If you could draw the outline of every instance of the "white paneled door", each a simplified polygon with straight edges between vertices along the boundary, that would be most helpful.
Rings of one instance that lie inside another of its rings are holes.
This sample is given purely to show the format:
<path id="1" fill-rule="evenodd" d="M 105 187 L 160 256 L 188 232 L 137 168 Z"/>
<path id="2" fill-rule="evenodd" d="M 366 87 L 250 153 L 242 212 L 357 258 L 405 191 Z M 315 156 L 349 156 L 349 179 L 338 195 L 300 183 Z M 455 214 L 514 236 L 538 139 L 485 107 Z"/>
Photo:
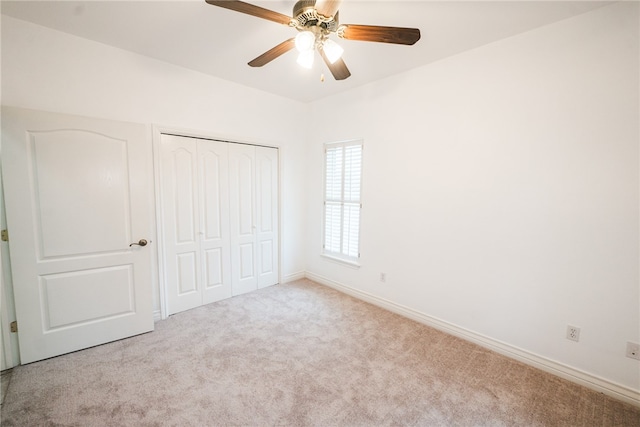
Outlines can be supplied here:
<path id="1" fill-rule="evenodd" d="M 152 275 L 151 222 L 153 205 L 150 168 L 150 150 L 144 125 L 116 122 L 10 108 L 2 108 L 3 170 L 21 361 L 27 363 L 153 330 L 151 279 Z"/>
<path id="2" fill-rule="evenodd" d="M 256 147 L 256 183 L 257 195 L 256 199 L 257 215 L 257 231 L 256 238 L 258 287 L 260 288 L 272 285 L 278 282 L 279 253 L 278 248 L 278 186 L 278 153 L 276 149 L 264 147 Z"/>
<path id="3" fill-rule="evenodd" d="M 256 251 L 257 237 L 256 186 L 255 147 L 250 145 L 235 144 L 230 147 L 230 203 L 232 258 L 232 271 L 233 295 L 243 294 L 257 289 L 258 281 Z"/>
<path id="4" fill-rule="evenodd" d="M 226 298 L 231 297 L 228 180 L 228 143 L 163 134 L 161 138 L 162 196 L 163 203 L 164 259 L 168 313 L 172 314 Z"/>
<path id="5" fill-rule="evenodd" d="M 232 284 L 233 294 L 237 295 L 278 283 L 278 150 L 273 148 L 236 144 L 231 144 L 230 149 L 230 198 L 232 261 Z"/>
<path id="6" fill-rule="evenodd" d="M 216 141 L 204 141 L 198 146 L 200 182 L 201 216 L 200 237 L 202 268 L 203 292 L 202 304 L 206 304 L 224 299 L 231 296 L 230 276 L 230 247 L 229 228 L 228 191 L 228 144 Z"/>

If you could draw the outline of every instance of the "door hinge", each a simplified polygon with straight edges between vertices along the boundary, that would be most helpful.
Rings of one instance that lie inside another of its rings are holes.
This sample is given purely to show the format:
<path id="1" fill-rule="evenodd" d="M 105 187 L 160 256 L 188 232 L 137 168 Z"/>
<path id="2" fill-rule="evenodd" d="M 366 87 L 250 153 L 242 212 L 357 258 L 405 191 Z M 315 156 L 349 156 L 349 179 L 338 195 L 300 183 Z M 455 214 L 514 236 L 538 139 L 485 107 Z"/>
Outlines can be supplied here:
<path id="1" fill-rule="evenodd" d="M 17 321 L 14 321 L 10 323 L 10 330 L 13 334 L 14 333 L 18 332 L 18 326 Z"/>
<path id="2" fill-rule="evenodd" d="M 0 235 L 2 241 L 9 241 L 8 230 L 4 229 L 5 230 L 1 230 Z"/>

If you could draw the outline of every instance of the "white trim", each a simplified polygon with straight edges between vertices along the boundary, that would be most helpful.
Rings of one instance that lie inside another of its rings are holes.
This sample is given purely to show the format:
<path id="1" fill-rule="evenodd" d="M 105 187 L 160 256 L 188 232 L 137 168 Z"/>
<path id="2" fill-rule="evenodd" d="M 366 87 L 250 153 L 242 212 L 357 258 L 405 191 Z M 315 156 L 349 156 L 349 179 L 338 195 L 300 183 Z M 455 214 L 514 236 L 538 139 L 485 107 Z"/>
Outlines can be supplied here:
<path id="1" fill-rule="evenodd" d="M 300 272 L 293 273 L 283 276 L 280 282 L 281 284 L 292 282 L 298 280 L 304 279 L 306 276 L 304 271 L 300 271 Z"/>
<path id="2" fill-rule="evenodd" d="M 153 314 L 154 323 L 159 321 L 162 320 L 161 311 L 159 310 L 155 310 L 154 309 Z"/>
<path id="3" fill-rule="evenodd" d="M 14 362 L 14 350 L 11 339 L 10 325 L 11 321 L 8 314 L 8 306 L 7 299 L 5 295 L 5 287 L 3 269 L 0 262 L 0 328 L 1 326 L 0 335 L 1 344 L 0 358 L 3 358 L 0 364 L 2 370 L 9 369 L 17 365 L 19 363 Z"/>
<path id="4" fill-rule="evenodd" d="M 283 273 L 282 269 L 283 251 L 282 233 L 283 227 L 283 192 L 284 188 L 283 183 L 284 183 L 283 176 L 284 171 L 283 166 L 284 151 L 283 147 L 279 146 L 277 147 L 278 161 L 278 180 L 277 184 L 278 190 L 278 219 L 277 217 L 278 227 L 277 239 L 278 245 L 278 283 L 283 283 Z M 303 278 L 304 276 L 304 272 L 302 272 Z"/>
<path id="5" fill-rule="evenodd" d="M 7 369 L 20 365 L 19 342 L 19 338 L 17 333 L 10 332 L 10 323 L 17 320 L 15 307 L 13 282 L 10 258 L 10 248 L 8 242 L 0 242 L 0 337 L 2 349 L 0 352 L 0 357 L 4 357 L 2 368 Z M 0 229 L 8 229 L 4 198 L 4 183 L 2 175 L 2 167 L 0 163 Z M 9 237 L 11 233 L 9 229 Z"/>
<path id="6" fill-rule="evenodd" d="M 162 206 L 162 197 L 161 192 L 162 188 L 161 159 L 161 136 L 163 132 L 168 131 L 168 128 L 152 125 L 152 132 L 153 166 L 154 180 L 155 202 L 156 224 L 156 239 L 157 243 L 156 247 L 158 264 L 157 265 L 158 279 L 157 283 L 160 308 L 159 306 L 160 320 L 167 319 L 168 315 L 167 307 L 166 284 L 166 278 L 164 268 L 165 263 L 164 240 L 164 220 Z M 156 313 L 154 311 L 154 321 L 156 317 Z"/>
<path id="7" fill-rule="evenodd" d="M 339 256 L 332 253 L 323 253 L 320 255 L 330 261 L 338 263 L 355 269 L 359 269 L 361 266 L 355 259 L 349 258 L 342 258 Z"/>
<path id="8" fill-rule="evenodd" d="M 311 272 L 306 272 L 306 277 L 314 281 L 413 320 L 487 348 L 501 354 L 552 374 L 636 406 L 640 407 L 640 392 L 616 383 L 535 354 L 522 349 L 477 333 L 402 305 L 356 289 Z"/>

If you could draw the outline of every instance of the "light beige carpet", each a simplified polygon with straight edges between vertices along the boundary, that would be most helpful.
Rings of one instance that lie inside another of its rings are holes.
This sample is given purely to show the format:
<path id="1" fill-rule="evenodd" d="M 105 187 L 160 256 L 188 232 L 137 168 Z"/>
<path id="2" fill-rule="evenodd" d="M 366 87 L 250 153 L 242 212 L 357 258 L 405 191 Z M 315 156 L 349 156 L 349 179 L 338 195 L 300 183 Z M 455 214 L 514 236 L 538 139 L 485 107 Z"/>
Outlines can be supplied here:
<path id="1" fill-rule="evenodd" d="M 154 332 L 36 363 L 15 368 L 2 409 L 2 426 L 10 426 L 357 426 L 399 425 L 408 426 L 640 426 L 640 409 L 540 371 L 487 350 L 303 279 L 294 283 L 276 286 L 175 315 L 157 324 Z"/>

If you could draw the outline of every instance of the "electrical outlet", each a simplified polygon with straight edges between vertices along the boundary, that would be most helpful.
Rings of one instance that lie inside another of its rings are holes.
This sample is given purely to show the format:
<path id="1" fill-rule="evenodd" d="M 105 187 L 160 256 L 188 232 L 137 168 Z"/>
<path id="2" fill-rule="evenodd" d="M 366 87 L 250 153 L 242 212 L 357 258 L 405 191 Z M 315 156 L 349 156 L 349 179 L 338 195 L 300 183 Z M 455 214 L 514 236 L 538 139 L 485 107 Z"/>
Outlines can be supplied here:
<path id="1" fill-rule="evenodd" d="M 566 337 L 569 341 L 570 340 L 578 342 L 579 341 L 580 333 L 580 328 L 573 326 L 569 325 L 567 326 Z"/>
<path id="2" fill-rule="evenodd" d="M 627 357 L 635 359 L 640 360 L 640 344 L 631 342 L 627 342 L 626 355 Z"/>
<path id="3" fill-rule="evenodd" d="M 386 273 L 382 272 L 380 274 L 380 282 L 386 282 Z"/>

